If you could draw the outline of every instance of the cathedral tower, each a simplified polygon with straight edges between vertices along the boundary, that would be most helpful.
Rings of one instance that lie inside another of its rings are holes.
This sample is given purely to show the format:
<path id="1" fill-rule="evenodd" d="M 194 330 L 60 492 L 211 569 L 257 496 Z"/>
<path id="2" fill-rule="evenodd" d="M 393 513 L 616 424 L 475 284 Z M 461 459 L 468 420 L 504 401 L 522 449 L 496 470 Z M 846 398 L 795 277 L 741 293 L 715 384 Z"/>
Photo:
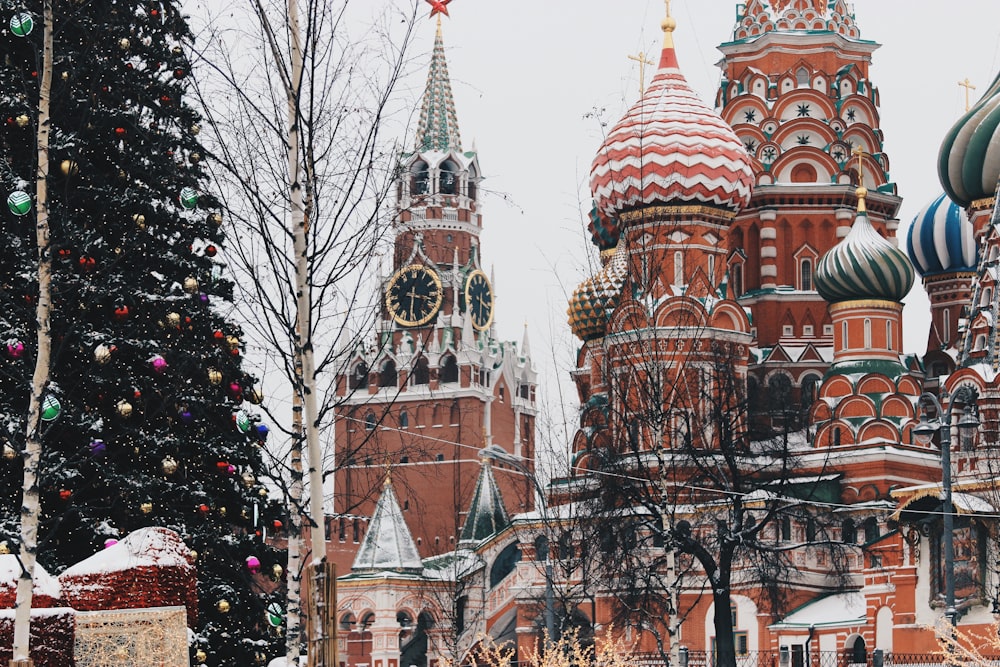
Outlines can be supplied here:
<path id="1" fill-rule="evenodd" d="M 330 548 L 340 566 L 349 566 L 365 532 L 386 466 L 391 466 L 403 513 L 422 557 L 453 550 L 460 538 L 480 468 L 478 453 L 483 446 L 497 445 L 531 465 L 535 453 L 536 379 L 526 333 L 521 344 L 496 339 L 494 326 L 495 296 L 491 279 L 483 269 L 480 250 L 482 174 L 476 152 L 463 150 L 452 94 L 439 17 L 414 150 L 403 158 L 398 180 L 392 272 L 381 282 L 382 300 L 377 339 L 357 346 L 339 380 L 335 497 L 335 514 L 330 531 Z M 516 511 L 533 506 L 534 489 L 528 479 L 507 483 L 506 495 Z"/>
<path id="2" fill-rule="evenodd" d="M 792 428 L 803 422 L 819 381 L 831 360 L 835 332 L 826 304 L 816 289 L 814 276 L 819 259 L 850 231 L 856 203 L 855 190 L 859 183 L 868 189 L 868 219 L 880 235 L 894 240 L 900 201 L 890 177 L 879 121 L 879 93 L 869 77 L 870 58 L 879 45 L 863 38 L 845 1 L 817 2 L 810 0 L 751 0 L 744 5 L 730 41 L 721 45 L 723 74 L 716 102 L 753 159 L 755 184 L 751 201 L 732 224 L 727 262 L 732 292 L 753 314 L 756 358 L 751 364 L 751 385 L 766 389 L 768 403 L 758 408 L 773 415 L 780 408 Z M 851 155 L 863 155 L 863 183 Z"/>

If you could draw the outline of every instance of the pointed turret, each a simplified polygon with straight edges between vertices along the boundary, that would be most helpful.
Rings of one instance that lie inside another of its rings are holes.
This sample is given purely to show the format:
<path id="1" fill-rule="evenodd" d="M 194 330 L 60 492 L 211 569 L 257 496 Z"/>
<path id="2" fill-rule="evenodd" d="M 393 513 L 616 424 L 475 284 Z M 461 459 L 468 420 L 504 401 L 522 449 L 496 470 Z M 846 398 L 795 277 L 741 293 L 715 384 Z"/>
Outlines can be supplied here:
<path id="1" fill-rule="evenodd" d="M 460 546 L 474 546 L 489 537 L 497 534 L 510 525 L 510 521 L 488 459 L 482 459 L 480 472 L 466 521 L 460 537 Z"/>
<path id="2" fill-rule="evenodd" d="M 377 572 L 384 571 L 407 572 L 421 572 L 423 567 L 415 542 L 405 521 L 398 501 L 390 480 L 387 475 L 385 486 L 377 504 L 368 530 L 357 553 L 352 568 L 352 572 Z"/>
<path id="3" fill-rule="evenodd" d="M 426 86 L 418 125 L 416 150 L 421 152 L 432 150 L 443 152 L 456 151 L 461 152 L 461 140 L 444 49 L 440 18 L 436 33 L 432 59 Z"/>

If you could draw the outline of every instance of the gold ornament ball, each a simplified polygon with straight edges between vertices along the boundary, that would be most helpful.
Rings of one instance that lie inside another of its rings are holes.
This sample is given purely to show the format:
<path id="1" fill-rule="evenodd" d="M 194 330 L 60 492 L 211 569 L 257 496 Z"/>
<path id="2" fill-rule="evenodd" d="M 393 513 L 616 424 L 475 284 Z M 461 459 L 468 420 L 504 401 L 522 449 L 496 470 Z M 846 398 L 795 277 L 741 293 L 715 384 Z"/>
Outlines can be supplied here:
<path id="1" fill-rule="evenodd" d="M 174 46 L 171 50 L 172 55 L 177 56 L 179 56 L 183 54 L 183 49 L 179 46 Z"/>
<path id="2" fill-rule="evenodd" d="M 199 555 L 198 551 L 192 549 L 191 551 L 190 549 L 188 556 L 188 560 L 193 563 L 197 561 L 199 556 Z"/>
<path id="3" fill-rule="evenodd" d="M 200 125 L 196 124 L 195 124 L 191 126 L 190 130 L 193 135 L 196 135 L 200 133 Z"/>
<path id="4" fill-rule="evenodd" d="M 22 128 L 27 127 L 30 122 L 29 116 L 25 114 L 22 114 L 16 117 L 16 122 L 18 126 Z"/>
<path id="5" fill-rule="evenodd" d="M 4 459 L 9 460 L 13 460 L 17 458 L 17 451 L 13 447 L 8 444 L 4 444 L 2 454 Z"/>
<path id="6" fill-rule="evenodd" d="M 61 73 L 61 77 L 64 81 L 69 79 L 69 73 L 68 71 L 64 71 Z"/>
<path id="7" fill-rule="evenodd" d="M 195 659 L 198 664 L 205 663 L 207 659 L 207 655 L 204 650 L 198 649 L 195 654 Z"/>
<path id="8" fill-rule="evenodd" d="M 255 664 L 260 665 L 264 665 L 266 661 L 266 655 L 261 652 L 255 652 Z"/>
<path id="9" fill-rule="evenodd" d="M 137 213 L 132 216 L 133 220 L 137 227 L 144 230 L 146 227 L 146 219 L 144 215 Z"/>
<path id="10" fill-rule="evenodd" d="M 208 220 L 215 225 L 222 225 L 222 216 L 219 212 L 214 212 L 208 215 Z"/>
<path id="11" fill-rule="evenodd" d="M 252 488 L 256 482 L 256 478 L 251 472 L 247 471 L 242 476 L 242 482 L 246 488 Z"/>
<path id="12" fill-rule="evenodd" d="M 140 505 L 140 509 L 143 514 L 150 514 L 153 510 L 153 504 L 150 502 L 145 502 Z"/>
<path id="13" fill-rule="evenodd" d="M 78 174 L 79 170 L 78 164 L 72 160 L 66 159 L 61 161 L 60 166 L 60 170 L 63 175 L 74 175 Z"/>
<path id="14" fill-rule="evenodd" d="M 11 553 L 9 545 L 7 541 L 0 541 L 0 555 L 6 555 Z"/>
<path id="15" fill-rule="evenodd" d="M 201 159 L 201 155 L 197 152 L 192 152 L 189 157 L 189 161 L 193 164 L 195 164 L 199 163 Z"/>
<path id="16" fill-rule="evenodd" d="M 161 464 L 164 474 L 169 475 L 173 475 L 177 471 L 178 467 L 178 463 L 172 456 L 167 456 L 162 460 Z"/>
<path id="17" fill-rule="evenodd" d="M 223 377 L 222 373 L 218 370 L 214 368 L 210 368 L 208 371 L 208 379 L 212 385 L 217 385 L 221 384 Z"/>
<path id="18" fill-rule="evenodd" d="M 268 492 L 266 488 L 263 487 L 259 489 L 258 494 L 260 497 L 265 498 L 268 496 Z"/>
<path id="19" fill-rule="evenodd" d="M 240 341 L 238 337 L 231 335 L 226 337 L 226 340 L 228 345 L 231 350 L 235 350 L 239 348 L 240 344 Z"/>
<path id="20" fill-rule="evenodd" d="M 281 578 L 283 574 L 283 567 L 279 564 L 274 564 L 272 567 L 272 578 L 276 580 Z"/>
<path id="21" fill-rule="evenodd" d="M 197 279 L 192 276 L 188 276 L 184 281 L 183 286 L 185 291 L 189 293 L 193 294 L 199 290 L 199 284 Z"/>
<path id="22" fill-rule="evenodd" d="M 262 403 L 264 397 L 262 391 L 258 388 L 255 387 L 248 391 L 245 395 L 248 401 L 253 404 L 258 405 Z"/>
<path id="23" fill-rule="evenodd" d="M 127 401 L 123 399 L 118 402 L 116 406 L 116 410 L 120 416 L 126 418 L 132 415 L 133 410 L 133 406 Z"/>
<path id="24" fill-rule="evenodd" d="M 95 360 L 100 364 L 103 365 L 109 362 L 112 356 L 110 346 L 103 344 L 96 346 L 94 353 Z"/>
<path id="25" fill-rule="evenodd" d="M 126 50 L 130 48 L 130 40 L 127 38 L 121 38 L 119 41 L 119 46 L 122 50 Z"/>
<path id="26" fill-rule="evenodd" d="M 216 607 L 219 612 L 225 614 L 230 611 L 230 604 L 226 599 L 221 599 L 216 603 Z"/>
<path id="27" fill-rule="evenodd" d="M 174 328 L 179 328 L 181 321 L 181 317 L 179 313 L 175 312 L 171 312 L 167 314 L 166 321 L 168 325 Z"/>
<path id="28" fill-rule="evenodd" d="M 224 517 L 227 515 L 227 509 L 225 506 L 222 506 L 217 509 L 219 516 Z"/>

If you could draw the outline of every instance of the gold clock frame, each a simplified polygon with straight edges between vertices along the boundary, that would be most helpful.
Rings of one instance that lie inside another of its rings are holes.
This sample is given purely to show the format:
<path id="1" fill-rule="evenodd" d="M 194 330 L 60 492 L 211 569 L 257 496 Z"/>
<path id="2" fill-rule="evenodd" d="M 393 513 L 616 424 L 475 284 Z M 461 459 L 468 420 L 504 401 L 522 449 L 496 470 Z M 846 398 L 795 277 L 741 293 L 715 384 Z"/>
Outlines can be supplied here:
<path id="1" fill-rule="evenodd" d="M 443 303 L 444 294 L 443 285 L 439 275 L 435 270 L 422 264 L 410 264 L 397 270 L 387 284 L 384 299 L 385 305 L 394 322 L 404 327 L 417 327 L 428 323 L 438 314 Z M 391 296 L 393 289 L 406 273 L 416 271 L 429 275 L 437 289 L 437 298 L 425 316 L 415 320 L 411 320 L 399 314 L 398 309 L 393 307 Z"/>
<path id="2" fill-rule="evenodd" d="M 475 276 L 482 276 L 488 288 L 492 299 L 494 296 L 492 285 L 487 275 L 481 269 L 476 269 L 469 273 L 466 279 L 464 288 L 465 306 L 467 312 L 471 312 L 471 302 L 470 287 Z M 473 322 L 473 328 L 478 331 L 483 331 L 489 328 L 493 322 L 495 311 L 495 307 L 491 305 L 489 318 L 485 323 L 480 326 Z"/>

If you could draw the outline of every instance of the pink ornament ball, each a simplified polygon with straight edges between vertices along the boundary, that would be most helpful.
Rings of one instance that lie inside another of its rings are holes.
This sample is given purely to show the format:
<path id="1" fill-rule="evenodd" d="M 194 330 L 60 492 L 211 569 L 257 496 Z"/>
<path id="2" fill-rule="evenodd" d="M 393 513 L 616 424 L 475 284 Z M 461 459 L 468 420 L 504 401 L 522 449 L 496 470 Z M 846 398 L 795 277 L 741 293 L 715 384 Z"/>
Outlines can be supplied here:
<path id="1" fill-rule="evenodd" d="M 234 475 L 236 471 L 236 467 L 231 464 L 227 467 L 226 471 L 228 475 Z"/>
<path id="2" fill-rule="evenodd" d="M 7 351 L 9 356 L 16 359 L 22 357 L 24 353 L 24 346 L 22 342 L 17 341 L 7 343 Z"/>
<path id="3" fill-rule="evenodd" d="M 118 540 L 113 538 L 105 539 L 104 546 L 106 549 L 111 547 L 117 544 Z"/>
<path id="4" fill-rule="evenodd" d="M 162 356 L 158 355 L 151 360 L 151 364 L 153 369 L 156 373 L 161 373 L 165 372 L 168 367 L 167 361 Z"/>
<path id="5" fill-rule="evenodd" d="M 253 556 L 248 556 L 246 559 L 246 563 L 247 567 L 250 572 L 255 574 L 259 572 L 261 567 L 261 563 L 257 557 Z"/>

